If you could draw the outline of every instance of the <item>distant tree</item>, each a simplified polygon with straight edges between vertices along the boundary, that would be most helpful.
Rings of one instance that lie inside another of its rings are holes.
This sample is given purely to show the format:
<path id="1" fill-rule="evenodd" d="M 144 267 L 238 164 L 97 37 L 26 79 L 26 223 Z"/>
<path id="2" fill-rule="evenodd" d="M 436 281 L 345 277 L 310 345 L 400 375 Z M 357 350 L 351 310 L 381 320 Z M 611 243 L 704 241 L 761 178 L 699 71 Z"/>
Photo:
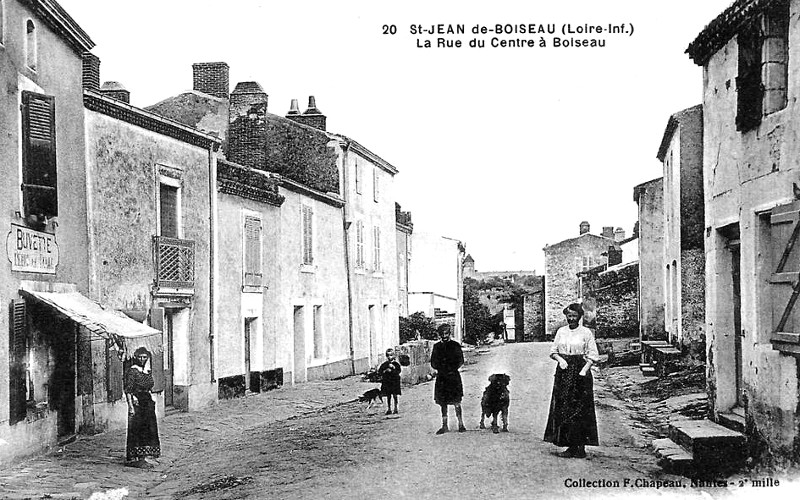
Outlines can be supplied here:
<path id="1" fill-rule="evenodd" d="M 481 283 L 471 279 L 465 280 L 464 291 L 464 317 L 465 331 L 463 337 L 464 342 L 473 345 L 479 345 L 486 342 L 487 338 L 491 336 L 498 330 L 500 322 L 498 318 L 502 319 L 502 314 L 493 316 L 486 305 L 482 304 L 479 300 L 479 293 L 482 288 Z"/>
<path id="2" fill-rule="evenodd" d="M 399 335 L 401 344 L 412 340 L 416 340 L 418 334 L 421 339 L 435 340 L 438 339 L 436 327 L 433 318 L 427 317 L 423 312 L 416 312 L 406 317 L 399 317 Z"/>

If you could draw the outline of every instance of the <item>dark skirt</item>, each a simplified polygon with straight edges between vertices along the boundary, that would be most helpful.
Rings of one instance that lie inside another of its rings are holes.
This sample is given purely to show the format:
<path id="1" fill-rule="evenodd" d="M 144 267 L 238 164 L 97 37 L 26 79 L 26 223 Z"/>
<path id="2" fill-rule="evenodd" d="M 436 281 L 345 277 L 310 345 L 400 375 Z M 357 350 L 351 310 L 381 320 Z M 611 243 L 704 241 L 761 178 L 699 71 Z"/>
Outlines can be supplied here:
<path id="1" fill-rule="evenodd" d="M 138 405 L 135 406 L 135 414 L 128 417 L 126 456 L 128 461 L 143 459 L 147 457 L 159 458 L 160 454 L 160 442 L 158 434 L 157 422 L 155 408 L 155 404 L 149 392 L 133 394 L 138 400 Z"/>
<path id="2" fill-rule="evenodd" d="M 561 355 L 568 362 L 568 368 L 563 370 L 557 367 L 555 377 L 548 419 L 543 440 L 559 446 L 569 446 L 598 445 L 597 425 L 594 404 L 592 372 L 583 377 L 579 373 L 585 364 L 583 356 L 577 355 L 573 356 Z"/>
<path id="3" fill-rule="evenodd" d="M 382 380 L 381 389 L 381 393 L 383 396 L 392 395 L 401 395 L 401 379 L 399 376 L 395 377 L 390 377 L 384 376 Z"/>
<path id="4" fill-rule="evenodd" d="M 463 396 L 463 386 L 460 374 L 457 370 L 452 372 L 437 372 L 434 391 L 434 399 L 436 404 L 443 405 L 461 403 Z"/>

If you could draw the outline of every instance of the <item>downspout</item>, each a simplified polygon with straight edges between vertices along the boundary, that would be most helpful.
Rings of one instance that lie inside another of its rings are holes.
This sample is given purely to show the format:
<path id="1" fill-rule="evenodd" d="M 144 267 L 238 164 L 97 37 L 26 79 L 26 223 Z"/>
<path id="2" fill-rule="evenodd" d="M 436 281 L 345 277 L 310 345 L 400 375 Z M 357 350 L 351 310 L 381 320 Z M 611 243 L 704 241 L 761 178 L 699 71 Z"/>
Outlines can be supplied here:
<path id="1" fill-rule="evenodd" d="M 351 366 L 351 374 L 355 376 L 356 372 L 354 346 L 354 332 L 352 284 L 351 269 L 349 251 L 349 229 L 348 218 L 350 212 L 349 195 L 349 177 L 347 173 L 348 164 L 347 163 L 349 147 L 349 143 L 345 142 L 343 146 L 342 167 L 342 191 L 345 202 L 342 213 L 343 221 L 344 255 L 344 260 L 346 273 L 348 312 L 349 351 Z"/>
<path id="2" fill-rule="evenodd" d="M 209 174 L 209 235 L 210 239 L 209 244 L 209 352 L 210 374 L 210 383 L 216 382 L 215 375 L 215 310 L 216 306 L 215 293 L 215 277 L 217 272 L 215 255 L 216 243 L 216 190 L 217 182 L 215 154 L 218 144 L 211 143 L 208 150 Z"/>

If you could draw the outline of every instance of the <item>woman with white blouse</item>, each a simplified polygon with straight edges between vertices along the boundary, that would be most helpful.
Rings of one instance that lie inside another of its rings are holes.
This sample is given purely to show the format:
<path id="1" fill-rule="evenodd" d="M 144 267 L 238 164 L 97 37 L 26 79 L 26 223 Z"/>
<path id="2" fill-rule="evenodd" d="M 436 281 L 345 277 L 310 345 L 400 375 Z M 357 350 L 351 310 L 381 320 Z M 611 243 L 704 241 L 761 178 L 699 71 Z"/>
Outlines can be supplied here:
<path id="1" fill-rule="evenodd" d="M 597 446 L 598 442 L 591 370 L 591 366 L 600 360 L 593 331 L 579 324 L 584 312 L 580 304 L 572 303 L 563 310 L 568 324 L 558 329 L 549 356 L 558 363 L 556 370 L 551 402 L 544 440 L 559 446 L 567 446 L 566 450 L 558 455 L 563 457 L 586 458 L 585 445 Z"/>

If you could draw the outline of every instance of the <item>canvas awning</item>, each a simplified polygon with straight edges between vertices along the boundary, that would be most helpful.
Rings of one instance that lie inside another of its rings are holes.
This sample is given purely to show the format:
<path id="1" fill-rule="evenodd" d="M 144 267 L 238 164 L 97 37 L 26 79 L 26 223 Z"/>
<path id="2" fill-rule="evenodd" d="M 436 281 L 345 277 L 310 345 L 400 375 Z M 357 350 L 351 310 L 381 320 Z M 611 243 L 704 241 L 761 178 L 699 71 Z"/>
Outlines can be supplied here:
<path id="1" fill-rule="evenodd" d="M 24 297 L 34 299 L 50 307 L 56 311 L 101 337 L 113 340 L 123 351 L 126 357 L 130 357 L 138 347 L 145 347 L 152 353 L 159 353 L 163 351 L 163 344 L 161 331 L 134 320 L 119 311 L 106 308 L 77 292 L 56 293 L 21 290 Z"/>

